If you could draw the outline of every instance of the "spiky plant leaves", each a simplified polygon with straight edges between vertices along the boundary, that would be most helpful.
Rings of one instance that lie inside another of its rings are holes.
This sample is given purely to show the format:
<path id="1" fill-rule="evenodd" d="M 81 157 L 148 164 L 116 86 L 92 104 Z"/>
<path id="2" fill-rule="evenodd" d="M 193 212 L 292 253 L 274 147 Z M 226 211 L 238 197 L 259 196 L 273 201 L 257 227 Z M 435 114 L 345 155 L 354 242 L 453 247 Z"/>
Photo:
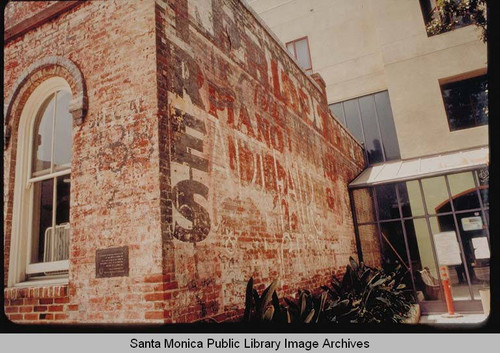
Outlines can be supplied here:
<path id="1" fill-rule="evenodd" d="M 289 310 L 288 309 L 288 308 L 285 309 L 286 317 L 286 322 L 290 324 L 292 322 Z"/>
<path id="2" fill-rule="evenodd" d="M 252 308 L 253 292 L 253 277 L 251 277 L 247 284 L 246 288 L 245 305 L 244 320 L 249 322 L 251 313 Z"/>
<path id="3" fill-rule="evenodd" d="M 271 284 L 271 285 L 266 288 L 263 292 L 260 298 L 258 308 L 258 316 L 263 317 L 265 311 L 272 298 L 272 296 L 275 291 L 278 284 L 278 280 L 274 280 Z"/>
<path id="4" fill-rule="evenodd" d="M 320 317 L 324 311 L 325 306 L 327 299 L 327 292 L 322 292 L 320 298 L 319 309 L 316 318 L 315 322 L 318 323 L 320 318 Z"/>
<path id="5" fill-rule="evenodd" d="M 271 321 L 273 317 L 275 310 L 273 306 L 269 306 L 265 312 L 262 316 L 262 320 Z"/>
<path id="6" fill-rule="evenodd" d="M 359 267 L 356 261 L 351 257 L 349 257 L 349 263 L 351 267 L 353 272 L 357 272 L 359 268 Z"/>
<path id="7" fill-rule="evenodd" d="M 300 310 L 300 314 L 301 318 L 303 316 L 306 309 L 307 304 L 306 301 L 306 293 L 302 292 L 300 295 L 299 300 Z"/>
<path id="8" fill-rule="evenodd" d="M 304 323 L 310 323 L 312 319 L 313 318 L 315 313 L 315 309 L 313 308 L 307 316 L 304 321 Z"/>

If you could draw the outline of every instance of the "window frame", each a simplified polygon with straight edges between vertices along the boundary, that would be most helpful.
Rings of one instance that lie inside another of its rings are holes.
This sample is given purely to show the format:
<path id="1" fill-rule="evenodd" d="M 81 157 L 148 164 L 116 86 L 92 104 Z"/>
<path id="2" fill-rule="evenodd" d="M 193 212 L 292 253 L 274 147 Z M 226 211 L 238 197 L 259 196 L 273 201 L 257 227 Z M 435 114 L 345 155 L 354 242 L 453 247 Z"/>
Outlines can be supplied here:
<path id="1" fill-rule="evenodd" d="M 447 120 L 449 132 L 453 133 L 454 132 L 462 131 L 471 129 L 478 128 L 489 125 L 489 115 L 488 118 L 488 122 L 485 124 L 477 124 L 477 117 L 478 116 L 474 115 L 474 125 L 464 127 L 452 128 L 450 117 L 450 113 L 447 109 L 444 95 L 442 90 L 446 89 L 446 86 L 453 85 L 457 85 L 466 81 L 473 80 L 484 77 L 487 83 L 489 82 L 487 73 L 482 73 L 475 75 L 460 76 L 453 79 L 449 79 L 439 80 L 439 87 L 441 95 L 443 106 Z M 474 107 L 470 101 L 470 96 L 468 106 L 471 108 L 473 113 L 477 110 L 475 105 Z M 487 106 L 489 102 L 489 95 L 486 96 L 488 100 Z"/>
<path id="2" fill-rule="evenodd" d="M 56 76 L 47 79 L 34 89 L 27 100 L 20 115 L 16 156 L 12 226 L 8 286 L 24 286 L 34 284 L 45 285 L 49 283 L 56 283 L 67 282 L 69 273 L 49 275 L 44 276 L 41 281 L 39 276 L 36 280 L 28 279 L 27 274 L 54 271 L 69 271 L 69 260 L 64 260 L 42 263 L 31 264 L 30 258 L 31 254 L 33 205 L 33 183 L 39 179 L 53 179 L 60 175 L 66 175 L 71 174 L 71 164 L 68 169 L 35 177 L 31 177 L 35 123 L 40 108 L 47 98 L 58 91 L 67 91 L 73 96 L 71 88 L 65 79 Z"/>
<path id="3" fill-rule="evenodd" d="M 378 91 L 371 93 L 328 104 L 329 110 L 359 142 L 363 144 L 365 157 L 369 166 L 371 166 L 401 159 L 401 151 L 391 101 L 389 91 L 387 90 Z M 377 162 L 371 162 L 370 160 L 368 147 L 366 147 L 367 135 L 365 132 L 365 123 L 363 120 L 360 103 L 361 99 L 370 97 L 373 101 L 374 107 L 376 128 L 381 146 L 382 160 Z M 346 102 L 352 102 L 356 104 L 356 109 L 358 113 L 358 118 L 361 136 L 361 139 L 358 138 L 356 133 L 352 128 L 352 121 L 346 112 L 345 105 Z M 388 103 L 388 108 L 390 109 L 391 117 L 390 121 L 395 132 L 389 134 L 389 130 L 382 128 L 384 124 L 387 129 L 388 115 L 381 114 L 383 106 L 377 103 L 377 97 L 381 97 L 381 95 L 387 93 Z M 397 157 L 388 156 L 389 153 L 393 153 L 390 148 L 389 140 L 397 145 Z M 340 105 L 343 115 L 342 117 L 337 117 L 332 110 L 335 105 Z"/>
<path id="4" fill-rule="evenodd" d="M 312 60 L 310 52 L 310 47 L 309 43 L 308 36 L 304 36 L 291 41 L 285 43 L 285 49 L 286 47 L 288 53 L 291 55 L 291 54 L 288 49 L 289 44 L 293 45 L 293 52 L 294 50 L 293 56 L 295 60 L 304 71 L 308 72 L 312 72 L 313 67 L 312 66 Z M 297 56 L 296 43 L 304 39 L 306 40 L 307 48 L 307 52 L 309 59 L 310 67 L 308 68 L 302 67 L 301 63 L 299 61 Z"/>
<path id="5" fill-rule="evenodd" d="M 436 17 L 440 17 L 439 11 L 439 7 L 436 0 L 419 0 L 424 26 L 426 31 L 427 37 L 431 37 L 437 35 L 449 32 L 467 26 L 472 25 L 470 18 L 468 20 L 462 19 L 463 22 L 455 24 L 454 22 L 457 18 L 451 16 L 448 18 L 449 24 L 448 23 L 449 28 L 443 28 L 433 33 L 429 26 L 436 20 Z M 440 18 L 441 24 L 444 18 Z"/>

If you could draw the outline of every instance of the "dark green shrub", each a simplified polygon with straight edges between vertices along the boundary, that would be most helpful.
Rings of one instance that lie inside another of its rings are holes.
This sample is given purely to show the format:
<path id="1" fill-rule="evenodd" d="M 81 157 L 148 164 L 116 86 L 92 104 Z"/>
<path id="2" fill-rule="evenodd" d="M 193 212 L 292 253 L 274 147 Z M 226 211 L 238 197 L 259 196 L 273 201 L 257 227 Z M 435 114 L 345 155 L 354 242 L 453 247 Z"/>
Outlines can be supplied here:
<path id="1" fill-rule="evenodd" d="M 400 264 L 390 272 L 369 267 L 362 263 L 358 264 L 354 259 L 350 257 L 350 263 L 346 268 L 345 274 L 341 282 L 334 277 L 332 279 L 331 287 L 323 287 L 333 300 L 325 310 L 328 321 L 332 322 L 367 323 L 399 323 L 404 321 L 409 315 L 412 300 L 410 292 L 405 290 L 406 286 L 402 283 L 405 273 Z"/>
<path id="2" fill-rule="evenodd" d="M 269 321 L 273 319 L 275 312 L 280 310 L 279 303 L 273 302 L 273 296 L 277 298 L 275 291 L 278 283 L 275 279 L 263 292 L 261 296 L 259 296 L 258 292 L 253 286 L 253 276 L 247 284 L 246 293 L 244 319 L 246 321 L 260 321 L 264 320 Z"/>
<path id="3" fill-rule="evenodd" d="M 390 271 L 379 270 L 366 266 L 362 263 L 359 264 L 351 257 L 342 281 L 333 276 L 330 288 L 325 285 L 317 295 L 308 290 L 299 290 L 297 300 L 284 298 L 285 305 L 281 304 L 276 293 L 277 279 L 259 295 L 253 287 L 253 277 L 249 280 L 246 290 L 246 297 L 244 321 L 270 321 L 282 323 L 393 323 L 401 323 L 409 316 L 412 302 L 410 291 L 405 290 L 405 284 L 401 282 L 406 274 L 400 265 Z"/>

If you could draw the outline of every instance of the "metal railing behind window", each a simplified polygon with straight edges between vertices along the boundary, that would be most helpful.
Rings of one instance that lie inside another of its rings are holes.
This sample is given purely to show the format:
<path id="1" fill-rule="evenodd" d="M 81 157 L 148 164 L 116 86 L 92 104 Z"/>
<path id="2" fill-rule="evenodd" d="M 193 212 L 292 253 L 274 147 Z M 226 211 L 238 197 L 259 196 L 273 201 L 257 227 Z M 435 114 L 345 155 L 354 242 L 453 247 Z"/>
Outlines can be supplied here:
<path id="1" fill-rule="evenodd" d="M 63 223 L 55 226 L 55 230 L 53 227 L 48 227 L 45 232 L 44 255 L 44 262 L 50 262 L 63 260 L 67 260 L 69 257 L 69 239 L 70 227 L 69 223 Z"/>

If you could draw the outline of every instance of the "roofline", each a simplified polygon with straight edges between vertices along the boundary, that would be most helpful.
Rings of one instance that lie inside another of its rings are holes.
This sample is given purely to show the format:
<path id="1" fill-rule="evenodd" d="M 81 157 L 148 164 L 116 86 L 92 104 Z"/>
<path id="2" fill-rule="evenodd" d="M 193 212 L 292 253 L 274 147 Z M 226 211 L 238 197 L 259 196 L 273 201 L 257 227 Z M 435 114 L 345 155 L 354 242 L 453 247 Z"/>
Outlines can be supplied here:
<path id="1" fill-rule="evenodd" d="M 16 38 L 21 36 L 30 31 L 38 27 L 61 14 L 68 11 L 79 4 L 86 2 L 86 0 L 77 0 L 73 1 L 58 1 L 30 17 L 25 19 L 18 23 L 4 30 L 4 45 Z"/>

